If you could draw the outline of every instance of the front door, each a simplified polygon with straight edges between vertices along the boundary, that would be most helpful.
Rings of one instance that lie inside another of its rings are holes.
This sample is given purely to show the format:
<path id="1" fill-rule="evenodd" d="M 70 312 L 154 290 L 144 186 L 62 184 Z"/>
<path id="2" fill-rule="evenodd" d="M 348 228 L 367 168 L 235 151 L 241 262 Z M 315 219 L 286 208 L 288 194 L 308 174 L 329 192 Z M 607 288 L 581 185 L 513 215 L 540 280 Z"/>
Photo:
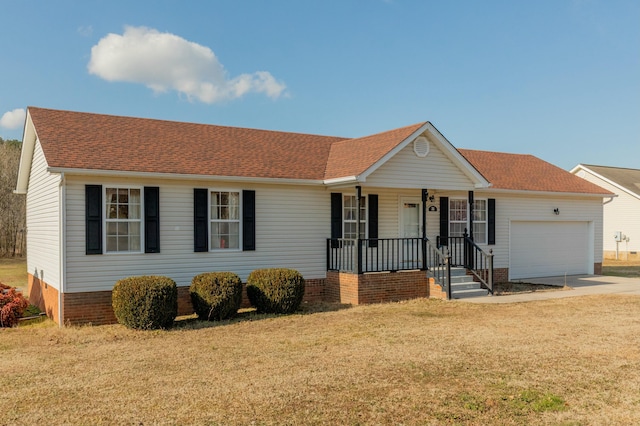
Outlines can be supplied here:
<path id="1" fill-rule="evenodd" d="M 400 229 L 400 238 L 417 238 L 421 237 L 421 206 L 419 198 L 403 198 L 401 199 Z"/>
<path id="2" fill-rule="evenodd" d="M 418 239 L 421 238 L 422 224 L 421 218 L 422 214 L 421 209 L 421 202 L 419 198 L 406 198 L 402 197 L 400 201 L 400 224 L 399 234 L 402 241 L 400 257 L 404 266 L 419 269 L 421 260 L 420 251 L 420 243 Z"/>

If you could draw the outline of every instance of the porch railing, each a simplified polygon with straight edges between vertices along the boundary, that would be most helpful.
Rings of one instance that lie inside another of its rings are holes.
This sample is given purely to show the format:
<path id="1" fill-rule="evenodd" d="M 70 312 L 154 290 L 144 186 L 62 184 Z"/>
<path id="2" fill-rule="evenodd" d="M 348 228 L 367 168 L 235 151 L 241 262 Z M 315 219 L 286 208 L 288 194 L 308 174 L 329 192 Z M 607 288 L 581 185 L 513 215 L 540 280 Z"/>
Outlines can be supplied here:
<path id="1" fill-rule="evenodd" d="M 438 247 L 447 246 L 451 257 L 451 266 L 462 266 L 472 273 L 482 285 L 493 294 L 493 253 L 491 249 L 488 253 L 484 251 L 470 238 L 466 234 L 466 229 L 463 237 L 438 237 Z"/>
<path id="2" fill-rule="evenodd" d="M 389 238 L 367 239 L 350 239 L 340 238 L 338 239 L 327 239 L 326 253 L 327 259 L 327 269 L 336 271 L 360 273 L 371 272 L 379 272 L 424 269 L 422 238 Z"/>

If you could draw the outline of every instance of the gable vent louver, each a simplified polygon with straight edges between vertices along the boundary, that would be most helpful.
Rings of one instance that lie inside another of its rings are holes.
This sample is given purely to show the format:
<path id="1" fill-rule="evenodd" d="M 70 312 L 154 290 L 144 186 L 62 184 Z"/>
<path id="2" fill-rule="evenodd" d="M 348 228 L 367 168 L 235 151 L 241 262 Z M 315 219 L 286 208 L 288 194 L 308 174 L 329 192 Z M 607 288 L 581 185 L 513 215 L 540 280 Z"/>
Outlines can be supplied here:
<path id="1" fill-rule="evenodd" d="M 429 140 L 425 137 L 424 136 L 420 136 L 415 139 L 413 143 L 413 149 L 415 154 L 419 157 L 425 157 L 428 155 L 430 148 Z"/>

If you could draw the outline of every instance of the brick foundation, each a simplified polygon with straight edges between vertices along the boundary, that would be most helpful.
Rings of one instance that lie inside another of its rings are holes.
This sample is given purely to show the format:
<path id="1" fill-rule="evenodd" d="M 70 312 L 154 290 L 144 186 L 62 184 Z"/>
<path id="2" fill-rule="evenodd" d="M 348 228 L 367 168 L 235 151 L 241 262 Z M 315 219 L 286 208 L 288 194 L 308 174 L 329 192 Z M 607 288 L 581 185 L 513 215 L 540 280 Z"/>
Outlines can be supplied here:
<path id="1" fill-rule="evenodd" d="M 594 263 L 594 274 L 597 275 L 602 275 L 602 263 Z"/>
<path id="2" fill-rule="evenodd" d="M 58 309 L 59 301 L 59 294 L 58 290 L 30 273 L 28 275 L 28 284 L 27 291 L 29 302 L 38 307 L 41 311 L 46 313 L 48 317 L 58 322 L 59 318 L 59 313 Z"/>
<path id="3" fill-rule="evenodd" d="M 325 301 L 349 304 L 365 304 L 397 301 L 425 297 L 446 297 L 439 286 L 434 283 L 432 279 L 427 278 L 425 271 L 404 271 L 392 273 L 375 273 L 357 274 L 328 271 L 325 288 Z"/>
<path id="4" fill-rule="evenodd" d="M 494 268 L 493 273 L 494 271 L 493 280 L 494 283 L 507 282 L 509 281 L 509 269 L 507 268 Z"/>

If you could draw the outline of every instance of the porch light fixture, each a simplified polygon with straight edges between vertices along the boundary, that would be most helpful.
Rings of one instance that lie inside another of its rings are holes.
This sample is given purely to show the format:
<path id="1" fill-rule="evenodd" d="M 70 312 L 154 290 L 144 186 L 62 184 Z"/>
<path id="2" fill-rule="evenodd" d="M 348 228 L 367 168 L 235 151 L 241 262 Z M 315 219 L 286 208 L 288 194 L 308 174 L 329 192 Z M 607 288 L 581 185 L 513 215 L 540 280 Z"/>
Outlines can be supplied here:
<path id="1" fill-rule="evenodd" d="M 560 213 L 559 208 L 555 208 L 553 211 L 555 215 L 559 215 Z"/>

